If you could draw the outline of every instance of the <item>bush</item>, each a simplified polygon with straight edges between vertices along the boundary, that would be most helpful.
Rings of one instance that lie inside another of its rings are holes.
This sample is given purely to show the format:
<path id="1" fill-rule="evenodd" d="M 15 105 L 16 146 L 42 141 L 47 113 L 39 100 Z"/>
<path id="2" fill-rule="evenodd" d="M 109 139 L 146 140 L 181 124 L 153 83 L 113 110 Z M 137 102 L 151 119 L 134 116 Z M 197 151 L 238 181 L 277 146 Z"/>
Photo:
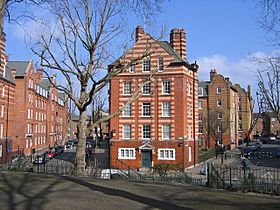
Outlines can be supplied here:
<path id="1" fill-rule="evenodd" d="M 152 169 L 154 174 L 158 174 L 161 178 L 167 177 L 165 176 L 169 173 L 167 172 L 173 171 L 177 172 L 181 170 L 181 168 L 178 164 L 174 164 L 160 163 L 161 164 L 156 164 Z"/>

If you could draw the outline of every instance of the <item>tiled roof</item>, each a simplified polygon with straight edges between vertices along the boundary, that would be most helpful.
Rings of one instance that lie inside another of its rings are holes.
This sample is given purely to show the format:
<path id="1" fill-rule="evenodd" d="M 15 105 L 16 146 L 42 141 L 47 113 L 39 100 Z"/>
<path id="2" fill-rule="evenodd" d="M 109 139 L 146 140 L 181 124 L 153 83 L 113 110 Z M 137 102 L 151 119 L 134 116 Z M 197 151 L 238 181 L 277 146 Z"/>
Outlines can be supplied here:
<path id="1" fill-rule="evenodd" d="M 43 78 L 45 77 L 41 78 L 39 85 L 40 86 L 45 89 L 48 90 L 50 90 L 51 84 L 51 83 L 48 78 Z"/>
<path id="2" fill-rule="evenodd" d="M 7 68 L 14 69 L 16 70 L 16 76 L 24 76 L 25 73 L 28 67 L 31 62 L 32 61 L 9 61 L 7 66 L 9 67 Z"/>
<path id="3" fill-rule="evenodd" d="M 175 51 L 167 41 L 159 41 L 158 43 L 170 54 L 174 56 L 174 58 L 173 62 L 180 62 L 189 63 L 181 57 L 177 52 L 178 51 Z"/>
<path id="4" fill-rule="evenodd" d="M 190 66 L 190 65 L 187 60 L 183 59 L 177 52 L 177 51 L 172 48 L 170 44 L 166 41 L 156 41 L 165 51 L 171 55 L 175 56 L 174 57 L 174 61 L 173 59 L 172 63 L 184 63 Z M 119 58 L 109 65 L 110 66 L 115 66 L 120 64 L 120 58 Z"/>
<path id="5" fill-rule="evenodd" d="M 5 80 L 13 84 L 15 83 L 13 78 L 12 71 L 8 68 L 10 67 L 6 68 L 5 74 L 3 78 Z"/>
<path id="6" fill-rule="evenodd" d="M 207 90 L 207 86 L 209 86 L 210 82 L 211 81 L 199 81 L 199 82 L 198 86 L 202 88 L 203 88 L 203 92 L 202 96 L 207 96 L 208 95 Z M 201 95 L 200 96 L 201 98 Z"/>

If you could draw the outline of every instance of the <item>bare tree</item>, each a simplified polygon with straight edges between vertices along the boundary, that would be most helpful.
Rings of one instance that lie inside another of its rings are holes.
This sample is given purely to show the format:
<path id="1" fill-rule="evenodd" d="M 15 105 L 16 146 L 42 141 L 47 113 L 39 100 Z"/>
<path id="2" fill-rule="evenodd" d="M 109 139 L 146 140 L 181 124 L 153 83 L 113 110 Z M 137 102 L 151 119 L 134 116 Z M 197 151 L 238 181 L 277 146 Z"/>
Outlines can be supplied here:
<path id="1" fill-rule="evenodd" d="M 215 146 L 218 147 L 218 143 L 223 144 L 223 134 L 226 133 L 230 125 L 229 117 L 228 117 L 226 113 L 225 113 L 221 110 L 216 109 L 214 110 L 209 110 L 209 112 L 204 113 L 203 118 L 202 124 L 203 128 L 203 132 L 205 136 L 209 136 L 208 143 L 208 148 L 210 145 L 211 137 L 215 142 Z"/>
<path id="2" fill-rule="evenodd" d="M 259 0 L 257 6 L 259 6 L 262 12 L 259 18 L 260 27 L 266 32 L 269 39 L 272 45 L 279 47 L 280 43 L 280 0 Z"/>
<path id="3" fill-rule="evenodd" d="M 106 0 L 102 1 L 96 0 L 81 0 L 77 1 L 67 0 L 62 0 L 54 4 L 50 5 L 53 13 L 58 20 L 58 26 L 52 33 L 40 35 L 40 41 L 33 47 L 33 51 L 40 59 L 40 64 L 44 69 L 45 74 L 50 78 L 51 72 L 58 71 L 65 79 L 67 85 L 55 84 L 49 79 L 53 86 L 60 91 L 62 91 L 73 101 L 79 112 L 79 117 L 78 128 L 79 132 L 78 137 L 79 142 L 77 148 L 75 164 L 78 174 L 85 174 L 85 149 L 87 128 L 86 123 L 88 106 L 91 105 L 95 95 L 105 87 L 112 78 L 125 71 L 130 67 L 132 63 L 136 63 L 153 53 L 154 49 L 151 49 L 151 43 L 147 41 L 147 49 L 143 54 L 135 56 L 132 60 L 127 60 L 126 58 L 122 58 L 120 63 L 111 67 L 107 72 L 107 65 L 111 58 L 110 47 L 111 41 L 122 32 L 122 24 L 119 19 L 119 15 L 123 12 L 123 1 L 119 0 Z M 121 113 L 125 106 L 130 103 L 138 97 L 141 87 L 152 79 L 154 72 L 152 72 L 138 89 L 133 93 L 131 98 L 127 102 L 120 110 L 97 121 L 92 124 L 93 127 Z M 79 96 L 74 95 L 74 89 L 79 89 Z"/>
<path id="4" fill-rule="evenodd" d="M 258 86 L 263 99 L 263 106 L 266 106 L 266 108 L 274 113 L 279 123 L 280 121 L 280 57 L 271 57 L 269 58 L 265 58 L 257 60 L 261 63 L 262 67 L 263 66 L 261 70 L 258 70 Z"/>

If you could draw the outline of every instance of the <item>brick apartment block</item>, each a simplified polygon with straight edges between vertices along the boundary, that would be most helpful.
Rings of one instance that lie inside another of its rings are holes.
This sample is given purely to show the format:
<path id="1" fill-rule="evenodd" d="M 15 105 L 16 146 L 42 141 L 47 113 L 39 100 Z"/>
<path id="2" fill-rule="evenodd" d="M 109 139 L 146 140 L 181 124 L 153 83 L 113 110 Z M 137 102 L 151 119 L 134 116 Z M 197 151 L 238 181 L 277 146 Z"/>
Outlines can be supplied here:
<path id="1" fill-rule="evenodd" d="M 13 151 L 22 151 L 26 154 L 31 154 L 33 148 L 37 151 L 54 145 L 63 143 L 66 133 L 67 101 L 66 103 L 64 94 L 59 92 L 53 87 L 52 83 L 56 84 L 55 77 L 50 78 L 50 79 L 43 77 L 43 73 L 41 69 L 38 69 L 35 75 L 33 64 L 31 61 L 10 61 L 8 65 L 11 70 L 15 73 L 15 103 L 16 107 L 15 112 L 15 135 L 13 143 Z"/>
<path id="2" fill-rule="evenodd" d="M 237 146 L 246 136 L 249 129 L 251 117 L 252 98 L 251 95 L 250 86 L 248 86 L 248 91 L 244 90 L 239 84 L 234 85 L 230 82 L 229 78 L 225 78 L 221 75 L 216 73 L 218 72 L 213 68 L 210 73 L 210 81 L 200 81 L 198 90 L 199 130 L 199 144 L 201 148 L 212 148 L 218 146 L 223 146 L 228 149 Z M 226 132 L 222 136 L 222 140 L 217 142 L 217 143 L 221 145 L 216 145 L 216 140 L 212 136 L 209 130 L 204 128 L 203 120 L 207 120 L 209 115 L 211 115 L 211 112 L 217 112 L 217 120 L 221 119 L 222 114 L 229 122 Z"/>
<path id="3" fill-rule="evenodd" d="M 12 152 L 12 143 L 14 139 L 15 130 L 14 128 L 15 122 L 14 118 L 15 114 L 14 112 L 15 104 L 15 86 L 14 75 L 11 71 L 7 66 L 8 62 L 8 57 L 5 53 L 5 44 L 6 38 L 3 32 L 0 38 L 0 64 L 1 62 L 0 69 L 0 163 L 5 162 L 7 158 L 11 156 Z"/>
<path id="4" fill-rule="evenodd" d="M 256 135 L 268 136 L 272 135 L 280 137 L 280 124 L 277 119 L 276 115 L 272 112 L 263 112 L 260 114 L 256 113 L 255 112 L 253 116 L 255 121 L 256 119 L 257 121 L 252 133 Z M 259 117 L 258 118 L 258 119 L 255 118 Z"/>
<path id="5" fill-rule="evenodd" d="M 186 59 L 186 34 L 184 30 L 175 29 L 170 32 L 170 42 L 155 40 L 139 26 L 136 29 L 136 41 L 133 47 L 131 48 L 119 59 L 109 66 L 109 71 L 119 66 L 126 65 L 134 60 L 130 67 L 124 72 L 111 79 L 110 84 L 110 113 L 112 114 L 121 108 L 131 97 L 131 96 L 147 78 L 153 72 L 153 77 L 152 81 L 144 86 L 140 92 L 139 97 L 119 115 L 110 120 L 110 130 L 112 134 L 111 143 L 111 163 L 112 167 L 121 168 L 135 168 L 150 167 L 162 163 L 166 163 L 177 164 L 182 167 L 186 168 L 193 165 L 198 158 L 198 146 L 197 142 L 198 132 L 197 92 L 198 82 L 198 65 L 194 64 L 189 64 Z M 145 53 L 147 49 L 152 52 L 149 56 L 137 61 L 134 61 Z"/>

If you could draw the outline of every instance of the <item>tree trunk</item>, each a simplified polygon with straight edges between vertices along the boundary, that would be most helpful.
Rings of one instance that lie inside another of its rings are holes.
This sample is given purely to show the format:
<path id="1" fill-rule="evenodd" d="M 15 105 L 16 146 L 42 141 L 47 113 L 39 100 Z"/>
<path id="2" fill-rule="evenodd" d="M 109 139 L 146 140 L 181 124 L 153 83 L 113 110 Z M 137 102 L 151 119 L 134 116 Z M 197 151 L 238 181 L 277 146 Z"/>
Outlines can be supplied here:
<path id="1" fill-rule="evenodd" d="M 3 29 L 4 22 L 5 10 L 7 6 L 7 0 L 0 0 L 0 5 L 1 3 L 0 8 L 0 36 L 4 30 Z"/>
<path id="2" fill-rule="evenodd" d="M 85 160 L 86 134 L 87 129 L 86 125 L 87 115 L 87 111 L 85 110 L 80 110 L 80 118 L 78 124 L 79 131 L 78 136 L 78 143 L 76 153 L 76 157 L 75 164 L 77 175 L 85 175 L 85 168 L 86 164 Z"/>

